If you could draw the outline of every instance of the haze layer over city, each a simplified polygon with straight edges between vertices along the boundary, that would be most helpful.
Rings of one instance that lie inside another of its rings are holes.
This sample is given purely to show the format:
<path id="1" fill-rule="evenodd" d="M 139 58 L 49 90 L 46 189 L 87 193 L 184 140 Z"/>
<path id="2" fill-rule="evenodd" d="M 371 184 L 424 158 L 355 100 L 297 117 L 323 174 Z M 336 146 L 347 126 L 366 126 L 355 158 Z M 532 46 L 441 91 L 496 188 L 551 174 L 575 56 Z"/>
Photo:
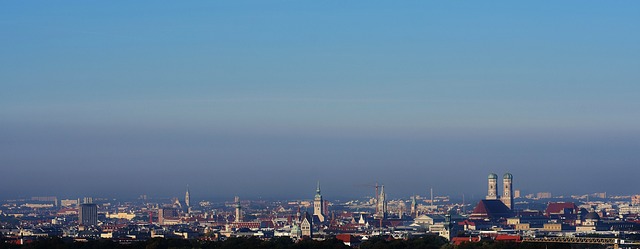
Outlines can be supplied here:
<path id="1" fill-rule="evenodd" d="M 390 199 L 418 195 L 427 196 L 432 187 L 438 195 L 484 198 L 487 175 L 492 172 L 509 172 L 517 177 L 513 187 L 526 193 L 551 192 L 555 195 L 595 193 L 635 194 L 640 166 L 640 64 L 639 1 L 472 2 L 380 1 L 130 1 L 114 3 L 109 1 L 4 1 L 0 3 L 0 189 L 1 199 L 37 196 L 135 198 L 139 196 L 167 197 L 182 196 L 188 184 L 194 199 L 231 199 L 235 194 L 247 199 L 309 198 L 319 180 L 326 199 L 370 197 L 374 183 L 384 184 Z"/>

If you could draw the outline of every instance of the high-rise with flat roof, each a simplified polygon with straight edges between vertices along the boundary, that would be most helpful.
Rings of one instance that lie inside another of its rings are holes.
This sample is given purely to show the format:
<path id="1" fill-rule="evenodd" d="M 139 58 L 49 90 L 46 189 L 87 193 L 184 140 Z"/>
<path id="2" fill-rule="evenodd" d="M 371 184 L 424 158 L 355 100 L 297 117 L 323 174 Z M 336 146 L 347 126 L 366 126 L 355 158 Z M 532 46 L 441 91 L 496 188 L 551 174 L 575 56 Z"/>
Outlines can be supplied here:
<path id="1" fill-rule="evenodd" d="M 78 223 L 81 225 L 89 226 L 98 224 L 98 219 L 97 206 L 98 205 L 89 203 L 87 204 L 82 204 L 79 206 L 78 215 Z"/>

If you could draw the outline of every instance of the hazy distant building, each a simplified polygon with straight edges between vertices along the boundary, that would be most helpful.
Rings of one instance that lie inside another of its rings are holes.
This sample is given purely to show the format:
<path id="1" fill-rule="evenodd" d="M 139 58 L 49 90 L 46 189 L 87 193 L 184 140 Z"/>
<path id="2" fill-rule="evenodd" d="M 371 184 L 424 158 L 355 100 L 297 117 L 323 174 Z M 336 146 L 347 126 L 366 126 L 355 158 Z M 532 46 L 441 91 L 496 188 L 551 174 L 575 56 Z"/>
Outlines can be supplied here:
<path id="1" fill-rule="evenodd" d="M 508 207 L 511 209 L 513 209 L 514 198 L 512 190 L 513 188 L 512 184 L 513 176 L 513 175 L 509 173 L 505 173 L 503 177 L 503 194 L 501 198 L 502 202 Z"/>
<path id="2" fill-rule="evenodd" d="M 93 203 L 93 198 L 91 197 L 85 197 L 84 196 L 83 201 L 82 203 L 89 204 Z"/>
<path id="3" fill-rule="evenodd" d="M 635 206 L 639 206 L 640 204 L 640 195 L 634 195 L 633 197 L 632 195 L 631 202 L 634 207 Z"/>
<path id="4" fill-rule="evenodd" d="M 640 214 L 640 206 L 636 205 L 618 205 L 619 213 L 624 215 L 627 214 Z"/>
<path id="5" fill-rule="evenodd" d="M 514 198 L 521 198 L 521 191 L 519 190 L 514 190 Z"/>
<path id="6" fill-rule="evenodd" d="M 550 192 L 540 192 L 536 194 L 536 198 L 541 199 L 547 199 L 552 197 L 552 196 Z"/>
<path id="7" fill-rule="evenodd" d="M 594 197 L 603 199 L 607 198 L 607 196 L 606 192 L 603 192 L 599 193 L 594 193 L 593 195 Z"/>
<path id="8" fill-rule="evenodd" d="M 32 197 L 31 200 L 45 202 L 52 202 L 54 206 L 58 206 L 58 201 L 57 197 L 53 196 L 48 196 L 44 197 Z"/>
<path id="9" fill-rule="evenodd" d="M 80 225 L 90 226 L 94 226 L 98 224 L 98 219 L 97 206 L 96 204 L 92 204 L 88 203 L 90 204 L 82 204 L 79 206 L 78 215 L 78 221 Z"/>
<path id="10" fill-rule="evenodd" d="M 60 206 L 64 207 L 68 207 L 77 206 L 79 203 L 77 199 L 62 199 L 64 200 L 60 200 Z"/>
<path id="11" fill-rule="evenodd" d="M 314 202 L 313 207 L 314 205 L 314 210 L 313 215 L 317 217 L 320 222 L 324 222 L 325 221 L 324 208 L 324 202 L 321 193 L 320 187 L 320 183 L 318 181 L 316 193 L 314 198 Z"/>

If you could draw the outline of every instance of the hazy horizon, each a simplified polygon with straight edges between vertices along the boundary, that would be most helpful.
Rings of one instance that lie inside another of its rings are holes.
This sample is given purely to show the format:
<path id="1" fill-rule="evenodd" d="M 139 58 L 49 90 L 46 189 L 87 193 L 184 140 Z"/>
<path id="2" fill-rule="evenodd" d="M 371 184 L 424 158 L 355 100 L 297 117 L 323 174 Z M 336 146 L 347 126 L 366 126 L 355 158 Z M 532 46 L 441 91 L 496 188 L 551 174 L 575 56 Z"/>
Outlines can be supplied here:
<path id="1" fill-rule="evenodd" d="M 107 2 L 63 1 L 6 1 L 0 3 L 0 153 L 0 198 L 52 195 L 67 196 L 99 196 L 131 198 L 141 195 L 182 197 L 187 183 L 197 197 L 300 198 L 313 195 L 318 180 L 326 196 L 359 197 L 372 194 L 371 184 L 382 183 L 391 196 L 427 195 L 431 186 L 441 195 L 485 195 L 487 174 L 514 174 L 514 188 L 526 193 L 547 192 L 558 195 L 604 192 L 615 194 L 638 194 L 634 181 L 640 172 L 640 69 L 639 1 L 488 2 L 264 1 L 175 2 L 165 1 Z"/>

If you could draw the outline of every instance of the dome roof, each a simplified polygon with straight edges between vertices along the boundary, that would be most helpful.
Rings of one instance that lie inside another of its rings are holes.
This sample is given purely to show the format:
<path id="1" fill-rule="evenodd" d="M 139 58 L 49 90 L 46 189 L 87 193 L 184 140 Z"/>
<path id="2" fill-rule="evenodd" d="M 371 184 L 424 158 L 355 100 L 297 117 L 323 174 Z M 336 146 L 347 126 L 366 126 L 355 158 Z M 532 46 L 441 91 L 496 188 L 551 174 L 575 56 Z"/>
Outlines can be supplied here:
<path id="1" fill-rule="evenodd" d="M 587 214 L 584 218 L 586 219 L 599 220 L 600 218 L 600 216 L 595 212 L 591 212 Z"/>
<path id="2" fill-rule="evenodd" d="M 508 173 L 505 173 L 503 177 L 505 179 L 513 179 L 513 178 L 512 174 Z"/>
<path id="3" fill-rule="evenodd" d="M 497 174 L 493 173 L 491 173 L 490 175 L 489 173 L 488 179 L 497 179 L 498 178 Z"/>

